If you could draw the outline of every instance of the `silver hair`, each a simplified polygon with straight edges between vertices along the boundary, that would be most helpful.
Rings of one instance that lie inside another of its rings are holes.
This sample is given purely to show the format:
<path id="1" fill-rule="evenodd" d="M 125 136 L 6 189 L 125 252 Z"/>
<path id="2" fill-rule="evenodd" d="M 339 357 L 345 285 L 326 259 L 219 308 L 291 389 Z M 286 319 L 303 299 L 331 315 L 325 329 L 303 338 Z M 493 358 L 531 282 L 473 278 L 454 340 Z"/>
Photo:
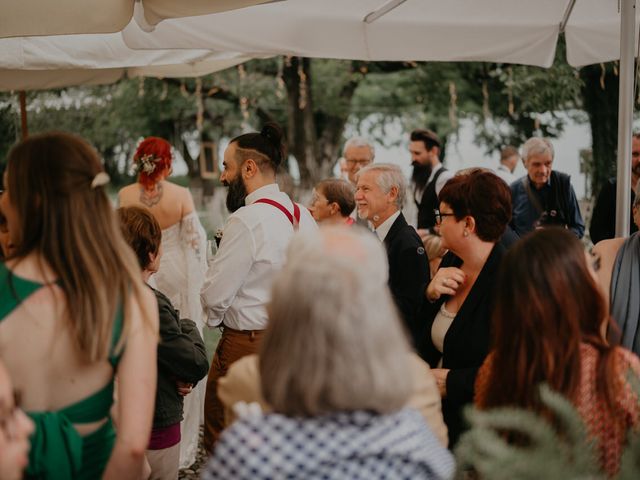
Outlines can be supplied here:
<path id="1" fill-rule="evenodd" d="M 271 302 L 268 307 L 269 322 L 262 345 L 259 364 L 262 390 L 266 401 L 276 412 L 293 416 L 312 416 L 339 411 L 368 410 L 384 413 L 396 410 L 406 404 L 412 388 L 411 376 L 407 375 L 409 346 L 386 282 L 387 274 L 386 255 L 381 243 L 370 233 L 356 227 L 322 227 L 319 232 L 297 234 L 290 244 L 285 265 L 274 281 Z"/>
<path id="2" fill-rule="evenodd" d="M 377 172 L 378 174 L 376 180 L 377 183 L 384 193 L 389 193 L 392 187 L 398 187 L 398 195 L 396 199 L 396 204 L 399 210 L 403 208 L 406 196 L 407 181 L 399 166 L 393 164 L 381 163 L 368 165 L 359 170 L 356 176 L 356 179 L 365 173 L 370 172 Z"/>
<path id="3" fill-rule="evenodd" d="M 553 161 L 555 155 L 554 148 L 552 144 L 549 139 L 542 137 L 532 137 L 527 140 L 522 147 L 522 151 L 521 155 L 524 162 L 528 160 L 530 156 L 539 155 L 550 154 Z"/>
<path id="4" fill-rule="evenodd" d="M 375 155 L 375 150 L 374 146 L 370 141 L 363 137 L 357 136 L 349 139 L 345 142 L 342 153 L 342 156 L 345 157 L 345 153 L 348 148 L 353 147 L 368 147 L 370 151 L 371 157 L 371 162 L 373 162 Z"/>

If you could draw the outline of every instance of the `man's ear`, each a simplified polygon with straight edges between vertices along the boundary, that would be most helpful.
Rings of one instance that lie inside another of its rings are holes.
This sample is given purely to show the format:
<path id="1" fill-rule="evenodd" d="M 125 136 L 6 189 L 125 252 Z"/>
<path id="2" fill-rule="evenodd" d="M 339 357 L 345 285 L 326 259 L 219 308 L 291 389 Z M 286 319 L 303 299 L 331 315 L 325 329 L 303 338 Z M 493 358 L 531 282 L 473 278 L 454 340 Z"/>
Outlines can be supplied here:
<path id="1" fill-rule="evenodd" d="M 240 168 L 241 168 L 241 173 L 244 178 L 250 178 L 254 176 L 258 171 L 258 167 L 256 161 L 251 158 L 247 158 L 243 163 Z"/>
<path id="2" fill-rule="evenodd" d="M 333 202 L 329 204 L 329 206 L 331 215 L 334 215 L 338 213 L 340 209 L 340 208 L 337 202 Z"/>
<path id="3" fill-rule="evenodd" d="M 395 185 L 390 188 L 390 189 L 388 193 L 389 197 L 390 203 L 395 203 L 397 199 L 399 192 L 399 187 Z"/>

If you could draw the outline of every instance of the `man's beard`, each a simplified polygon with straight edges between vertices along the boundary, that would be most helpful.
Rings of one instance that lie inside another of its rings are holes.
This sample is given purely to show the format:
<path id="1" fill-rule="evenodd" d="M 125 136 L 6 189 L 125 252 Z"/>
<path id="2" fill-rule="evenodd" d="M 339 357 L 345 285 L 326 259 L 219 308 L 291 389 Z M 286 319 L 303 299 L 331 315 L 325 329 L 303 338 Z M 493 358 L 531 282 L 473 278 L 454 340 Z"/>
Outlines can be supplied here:
<path id="1" fill-rule="evenodd" d="M 226 206 L 230 213 L 234 212 L 245 205 L 245 199 L 248 193 L 241 176 L 239 174 L 237 177 L 229 182 L 223 182 L 228 187 L 228 191 L 226 199 Z"/>
<path id="2" fill-rule="evenodd" d="M 423 190 L 427 184 L 429 178 L 431 174 L 432 168 L 430 164 L 424 165 L 414 161 L 412 164 L 413 168 L 412 175 L 412 181 L 415 183 L 417 190 Z"/>

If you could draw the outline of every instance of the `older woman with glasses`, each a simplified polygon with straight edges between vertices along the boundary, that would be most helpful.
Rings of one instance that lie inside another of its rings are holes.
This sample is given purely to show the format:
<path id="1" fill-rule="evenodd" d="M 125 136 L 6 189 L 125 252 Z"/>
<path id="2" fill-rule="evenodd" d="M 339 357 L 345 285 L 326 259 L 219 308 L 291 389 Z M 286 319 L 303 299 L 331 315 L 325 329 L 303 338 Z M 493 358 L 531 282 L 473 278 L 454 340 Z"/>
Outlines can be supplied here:
<path id="1" fill-rule="evenodd" d="M 443 401 L 443 416 L 449 432 L 449 445 L 454 446 L 463 428 L 461 413 L 463 406 L 473 401 L 474 383 L 477 371 L 487 355 L 489 344 L 489 328 L 493 291 L 498 267 L 505 249 L 499 242 L 511 217 L 511 197 L 509 189 L 501 179 L 491 172 L 479 169 L 453 177 L 443 188 L 439 195 L 439 208 L 435 213 L 442 240 L 442 246 L 449 250 L 425 292 L 429 302 L 426 306 L 425 331 L 421 348 L 421 355 L 432 367 Z"/>

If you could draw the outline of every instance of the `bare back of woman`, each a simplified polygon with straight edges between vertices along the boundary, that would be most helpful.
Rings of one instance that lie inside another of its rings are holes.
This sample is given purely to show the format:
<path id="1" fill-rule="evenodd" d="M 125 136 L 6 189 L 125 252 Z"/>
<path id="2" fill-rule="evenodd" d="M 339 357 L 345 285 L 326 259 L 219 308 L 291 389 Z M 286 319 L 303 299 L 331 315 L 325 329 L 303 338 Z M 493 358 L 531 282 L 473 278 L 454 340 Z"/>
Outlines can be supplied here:
<path id="1" fill-rule="evenodd" d="M 139 183 L 129 185 L 121 189 L 118 195 L 119 205 L 124 207 L 131 206 L 137 206 L 144 207 L 150 210 L 160 225 L 163 230 L 172 226 L 180 222 L 182 218 L 195 210 L 193 200 L 189 191 L 185 188 L 174 184 L 165 180 L 161 180 L 154 184 L 153 189 L 149 190 Z"/>
<path id="2" fill-rule="evenodd" d="M 0 208 L 6 219 L 10 239 L 15 248 L 6 262 L 0 264 L 0 355 L 23 398 L 24 409 L 34 424 L 27 474 L 30 478 L 116 479 L 121 480 L 139 478 L 150 433 L 155 387 L 158 313 L 154 297 L 142 284 L 133 254 L 124 241 L 115 221 L 111 203 L 103 187 L 109 182 L 95 149 L 79 137 L 61 131 L 32 136 L 13 147 L 9 154 L 4 178 L 5 192 L 0 199 Z M 112 420 L 116 372 L 118 385 L 117 433 Z"/>

